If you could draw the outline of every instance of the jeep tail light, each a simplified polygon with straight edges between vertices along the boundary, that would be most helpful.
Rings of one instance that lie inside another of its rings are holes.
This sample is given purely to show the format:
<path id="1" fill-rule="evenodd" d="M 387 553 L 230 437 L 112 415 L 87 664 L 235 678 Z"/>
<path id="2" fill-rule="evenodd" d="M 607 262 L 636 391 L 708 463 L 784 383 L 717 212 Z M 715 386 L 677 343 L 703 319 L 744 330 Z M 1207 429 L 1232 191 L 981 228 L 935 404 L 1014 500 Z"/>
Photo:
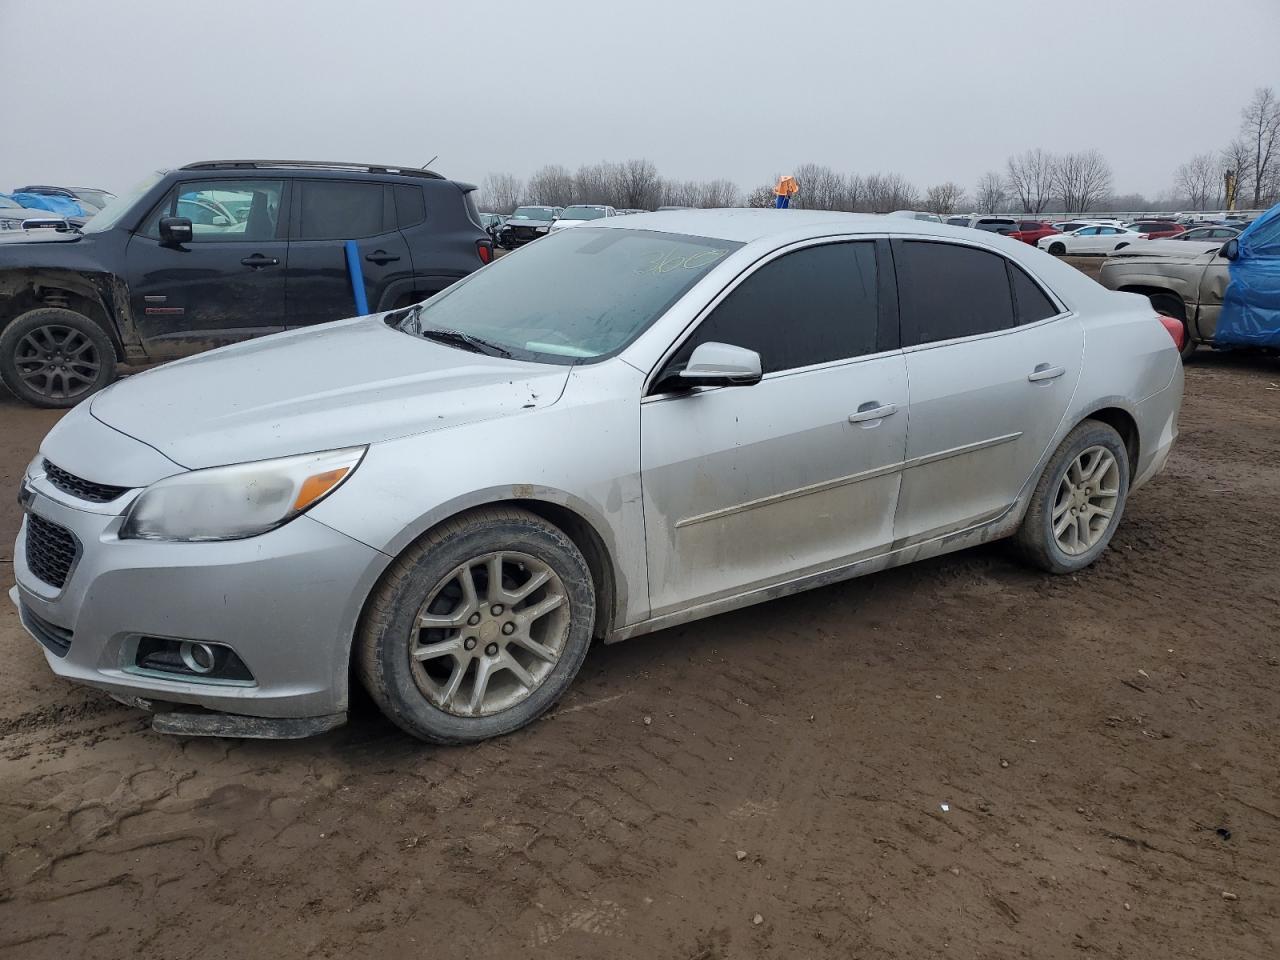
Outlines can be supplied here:
<path id="1" fill-rule="evenodd" d="M 1161 314 L 1157 316 L 1161 323 L 1172 338 L 1176 348 L 1180 351 L 1184 348 L 1186 341 L 1186 329 L 1183 323 L 1179 320 L 1167 315 Z"/>
<path id="2" fill-rule="evenodd" d="M 486 240 L 478 240 L 476 245 L 479 258 L 483 264 L 489 264 L 494 258 L 494 251 L 492 241 Z"/>

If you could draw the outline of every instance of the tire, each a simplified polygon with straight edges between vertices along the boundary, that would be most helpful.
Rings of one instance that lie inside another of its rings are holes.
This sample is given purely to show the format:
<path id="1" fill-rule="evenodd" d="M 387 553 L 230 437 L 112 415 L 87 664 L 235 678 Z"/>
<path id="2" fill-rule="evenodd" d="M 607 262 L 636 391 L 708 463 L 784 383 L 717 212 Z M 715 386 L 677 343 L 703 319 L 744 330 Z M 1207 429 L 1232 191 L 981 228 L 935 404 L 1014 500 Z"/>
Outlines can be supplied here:
<path id="1" fill-rule="evenodd" d="M 1114 428 L 1097 420 L 1087 419 L 1072 430 L 1051 457 L 1032 495 L 1027 512 L 1014 538 L 1016 547 L 1025 561 L 1050 573 L 1061 574 L 1075 572 L 1093 563 L 1107 547 L 1122 517 L 1130 482 L 1128 452 L 1122 439 Z M 1070 473 L 1080 465 L 1085 470 L 1101 470 L 1092 485 L 1076 482 L 1076 478 L 1084 479 L 1080 472 Z M 1109 515 L 1077 513 L 1078 505 L 1109 510 Z M 1061 539 L 1055 532 L 1055 524 L 1065 521 Z"/>
<path id="2" fill-rule="evenodd" d="M 80 312 L 62 308 L 38 308 L 20 315 L 0 331 L 0 380 L 19 398 L 38 407 L 67 409 L 109 384 L 115 376 L 116 356 L 111 339 L 102 327 Z"/>
<path id="3" fill-rule="evenodd" d="M 1065 245 L 1059 242 L 1049 244 L 1048 252 L 1052 255 L 1057 256 L 1063 256 L 1066 252 Z"/>
<path id="4" fill-rule="evenodd" d="M 1184 332 L 1184 345 L 1179 354 L 1184 362 L 1190 359 L 1195 352 L 1198 345 L 1194 339 L 1186 315 L 1185 306 L 1181 298 L 1168 294 L 1157 294 L 1149 297 L 1153 307 L 1157 312 L 1178 320 L 1182 323 Z"/>
<path id="5" fill-rule="evenodd" d="M 589 567 L 575 544 L 558 528 L 528 511 L 506 507 L 472 510 L 433 529 L 394 561 L 371 596 L 358 632 L 355 662 L 362 683 L 385 715 L 401 729 L 425 741 L 442 744 L 472 743 L 509 733 L 533 721 L 560 698 L 578 672 L 591 641 L 595 614 L 595 592 Z M 494 591 L 489 583 L 495 555 L 502 571 L 501 591 Z M 517 600 L 517 595 L 539 576 L 542 583 Z M 420 617 L 435 621 L 436 626 L 421 625 Z M 471 580 L 471 603 L 463 579 Z"/>

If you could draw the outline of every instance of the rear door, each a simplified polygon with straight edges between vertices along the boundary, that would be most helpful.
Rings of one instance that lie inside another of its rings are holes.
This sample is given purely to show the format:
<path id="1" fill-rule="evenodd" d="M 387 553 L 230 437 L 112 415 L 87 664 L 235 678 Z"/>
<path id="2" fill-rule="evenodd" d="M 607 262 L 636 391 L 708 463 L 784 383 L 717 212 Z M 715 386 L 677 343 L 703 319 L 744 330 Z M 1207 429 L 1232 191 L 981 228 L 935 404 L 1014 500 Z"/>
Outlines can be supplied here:
<path id="1" fill-rule="evenodd" d="M 408 246 L 398 229 L 393 186 L 372 180 L 302 179 L 294 180 L 287 290 L 287 326 L 299 327 L 355 316 L 357 311 L 345 250 L 346 241 L 355 241 L 369 309 L 374 312 L 384 307 L 384 295 L 395 282 L 414 275 Z"/>
<path id="2" fill-rule="evenodd" d="M 132 313 L 150 358 L 166 359 L 285 329 L 285 274 L 288 250 L 286 225 L 288 202 L 287 181 L 282 178 L 233 178 L 178 182 L 129 240 L 124 261 Z M 159 219 L 174 216 L 192 220 L 192 242 L 173 246 L 160 242 Z"/>
<path id="3" fill-rule="evenodd" d="M 953 243 L 919 240 L 894 240 L 893 247 L 899 294 L 902 337 L 910 389 L 907 448 L 895 530 L 895 544 L 901 546 L 932 539 L 997 517 L 1011 505 L 1033 473 L 1060 425 L 1079 377 L 1084 338 L 1078 318 L 1064 310 L 1023 268 L 992 251 Z"/>

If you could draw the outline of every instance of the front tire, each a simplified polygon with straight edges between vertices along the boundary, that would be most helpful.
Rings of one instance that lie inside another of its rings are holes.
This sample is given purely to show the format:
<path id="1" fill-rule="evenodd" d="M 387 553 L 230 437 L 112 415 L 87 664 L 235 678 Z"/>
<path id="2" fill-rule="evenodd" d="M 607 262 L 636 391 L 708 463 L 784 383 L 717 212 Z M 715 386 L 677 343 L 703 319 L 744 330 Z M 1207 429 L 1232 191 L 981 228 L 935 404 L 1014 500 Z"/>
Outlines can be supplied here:
<path id="1" fill-rule="evenodd" d="M 31 310 L 18 316 L 0 332 L 0 380 L 19 398 L 36 406 L 50 408 L 69 408 L 109 384 L 115 376 L 115 350 L 108 333 L 86 315 L 69 309 L 46 307 Z"/>
<path id="2" fill-rule="evenodd" d="M 477 509 L 440 525 L 404 552 L 392 565 L 371 597 L 359 630 L 356 666 L 364 685 L 388 719 L 419 739 L 442 744 L 472 743 L 513 731 L 534 720 L 558 700 L 579 670 L 590 644 L 595 619 L 595 593 L 590 570 L 577 546 L 555 526 L 527 511 L 505 507 Z"/>
<path id="3" fill-rule="evenodd" d="M 1107 547 L 1122 516 L 1130 482 L 1128 452 L 1118 432 L 1112 426 L 1092 419 L 1084 421 L 1070 432 L 1051 457 L 1031 497 L 1028 509 L 1014 540 L 1024 560 L 1048 572 L 1058 574 L 1075 572 L 1093 563 Z"/>
<path id="4" fill-rule="evenodd" d="M 1051 255 L 1060 256 L 1064 255 L 1066 251 L 1065 245 L 1059 242 L 1057 242 L 1050 244 L 1048 251 Z"/>

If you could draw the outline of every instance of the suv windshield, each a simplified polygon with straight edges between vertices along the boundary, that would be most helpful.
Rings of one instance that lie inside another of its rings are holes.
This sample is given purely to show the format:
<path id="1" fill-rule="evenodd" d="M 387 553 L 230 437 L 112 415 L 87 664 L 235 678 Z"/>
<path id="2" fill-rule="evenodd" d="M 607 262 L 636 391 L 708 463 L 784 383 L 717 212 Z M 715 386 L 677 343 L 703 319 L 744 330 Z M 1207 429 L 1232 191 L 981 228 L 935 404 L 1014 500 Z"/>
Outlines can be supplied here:
<path id="1" fill-rule="evenodd" d="M 468 338 L 520 359 L 559 363 L 598 359 L 617 352 L 632 341 L 714 266 L 742 244 L 729 241 L 640 230 L 582 228 L 556 233 L 501 259 L 422 304 L 402 319 L 399 328 L 408 333 L 442 332 L 455 339 Z"/>
<path id="2" fill-rule="evenodd" d="M 521 219 L 550 220 L 554 218 L 554 212 L 553 208 L 547 207 L 536 207 L 527 206 L 517 208 L 512 215 L 512 219 Z"/>
<path id="3" fill-rule="evenodd" d="M 156 185 L 165 175 L 161 172 L 155 172 L 121 195 L 107 202 L 101 211 L 91 217 L 81 231 L 87 234 L 107 231 L 114 227 L 118 222 L 135 204 L 139 199 Z"/>
<path id="4" fill-rule="evenodd" d="M 560 219 L 585 220 L 591 220 L 604 217 L 606 212 L 603 208 L 593 207 L 572 206 L 564 209 L 560 215 Z"/>

